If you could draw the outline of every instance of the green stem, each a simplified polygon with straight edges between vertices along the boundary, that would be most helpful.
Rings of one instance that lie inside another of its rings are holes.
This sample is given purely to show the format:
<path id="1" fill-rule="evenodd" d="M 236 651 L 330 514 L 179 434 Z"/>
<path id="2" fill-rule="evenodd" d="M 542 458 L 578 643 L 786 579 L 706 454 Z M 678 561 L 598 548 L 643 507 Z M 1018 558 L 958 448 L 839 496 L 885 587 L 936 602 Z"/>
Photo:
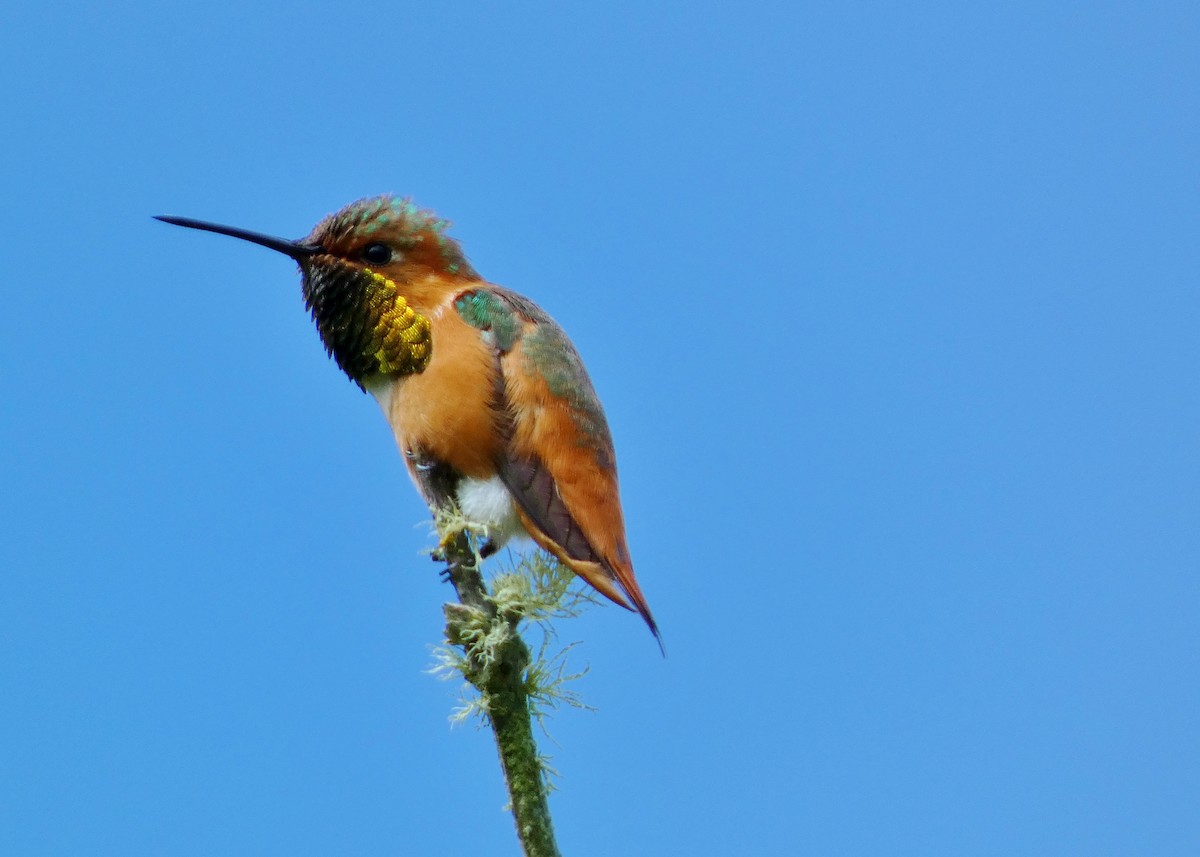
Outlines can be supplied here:
<path id="1" fill-rule="evenodd" d="M 462 648 L 466 656 L 465 677 L 479 691 L 481 704 L 493 730 L 509 793 L 516 829 L 526 857 L 559 857 L 548 806 L 546 781 L 533 734 L 526 678 L 531 653 L 518 633 L 519 616 L 501 613 L 487 592 L 479 568 L 479 560 L 464 529 L 443 533 L 442 547 L 449 577 L 461 603 L 445 605 L 447 641 Z"/>

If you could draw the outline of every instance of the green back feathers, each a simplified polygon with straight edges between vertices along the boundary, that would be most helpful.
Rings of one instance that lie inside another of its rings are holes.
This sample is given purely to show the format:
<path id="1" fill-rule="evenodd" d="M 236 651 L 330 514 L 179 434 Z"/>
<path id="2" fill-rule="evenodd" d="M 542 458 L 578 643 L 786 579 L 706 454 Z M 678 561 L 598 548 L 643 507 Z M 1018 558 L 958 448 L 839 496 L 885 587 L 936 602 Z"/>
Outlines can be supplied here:
<path id="1" fill-rule="evenodd" d="M 523 354 L 526 371 L 542 375 L 551 394 L 567 404 L 573 421 L 602 468 L 609 469 L 615 466 L 608 425 L 603 410 L 579 355 L 561 328 L 552 321 L 548 324 L 539 324 L 523 341 Z"/>
<path id="2" fill-rule="evenodd" d="M 455 309 L 466 322 L 490 337 L 495 348 L 502 354 L 510 352 L 519 339 L 522 347 L 522 372 L 543 378 L 550 394 L 567 405 L 573 421 L 601 467 L 610 468 L 614 465 L 609 429 L 602 408 L 579 355 L 565 333 L 553 319 L 530 300 L 506 289 L 490 286 L 463 292 L 454 303 Z"/>
<path id="3" fill-rule="evenodd" d="M 511 306 L 495 292 L 487 289 L 476 289 L 464 293 L 457 298 L 454 305 L 459 314 L 470 325 L 494 337 L 494 345 L 503 353 L 508 352 L 520 336 L 523 322 Z"/>

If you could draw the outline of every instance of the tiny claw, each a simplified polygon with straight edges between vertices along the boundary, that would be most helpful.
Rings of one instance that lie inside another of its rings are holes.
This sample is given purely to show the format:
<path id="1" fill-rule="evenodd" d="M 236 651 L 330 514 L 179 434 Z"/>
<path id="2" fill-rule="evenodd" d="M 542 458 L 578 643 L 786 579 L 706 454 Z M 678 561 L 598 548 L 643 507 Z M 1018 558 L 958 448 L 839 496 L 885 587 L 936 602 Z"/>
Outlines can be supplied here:
<path id="1" fill-rule="evenodd" d="M 495 554 L 499 550 L 499 546 L 494 539 L 489 538 L 482 546 L 479 551 L 479 555 L 481 559 L 485 559 Z"/>

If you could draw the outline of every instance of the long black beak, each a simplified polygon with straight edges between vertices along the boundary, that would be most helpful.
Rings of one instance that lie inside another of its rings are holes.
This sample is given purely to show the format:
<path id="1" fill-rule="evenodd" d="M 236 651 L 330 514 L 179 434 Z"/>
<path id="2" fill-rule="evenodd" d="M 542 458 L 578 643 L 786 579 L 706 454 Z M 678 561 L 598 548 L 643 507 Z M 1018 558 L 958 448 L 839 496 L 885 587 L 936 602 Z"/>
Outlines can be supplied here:
<path id="1" fill-rule="evenodd" d="M 323 252 L 320 246 L 304 244 L 299 241 L 284 239 L 248 230 L 183 217 L 169 216 L 154 216 L 158 220 L 175 225 L 217 233 L 245 240 L 285 254 L 298 261 Z"/>

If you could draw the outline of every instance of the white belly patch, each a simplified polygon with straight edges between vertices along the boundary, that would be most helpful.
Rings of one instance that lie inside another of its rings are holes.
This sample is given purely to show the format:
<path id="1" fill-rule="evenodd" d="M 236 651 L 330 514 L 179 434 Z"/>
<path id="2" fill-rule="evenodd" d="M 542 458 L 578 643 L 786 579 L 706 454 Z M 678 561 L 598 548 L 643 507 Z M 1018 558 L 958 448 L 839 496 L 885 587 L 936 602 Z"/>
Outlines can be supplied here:
<path id="1" fill-rule="evenodd" d="M 457 496 L 460 508 L 468 521 L 485 527 L 489 538 L 499 547 L 513 537 L 527 535 L 516 512 L 515 502 L 498 475 L 485 480 L 465 478 L 460 481 L 457 490 Z"/>

